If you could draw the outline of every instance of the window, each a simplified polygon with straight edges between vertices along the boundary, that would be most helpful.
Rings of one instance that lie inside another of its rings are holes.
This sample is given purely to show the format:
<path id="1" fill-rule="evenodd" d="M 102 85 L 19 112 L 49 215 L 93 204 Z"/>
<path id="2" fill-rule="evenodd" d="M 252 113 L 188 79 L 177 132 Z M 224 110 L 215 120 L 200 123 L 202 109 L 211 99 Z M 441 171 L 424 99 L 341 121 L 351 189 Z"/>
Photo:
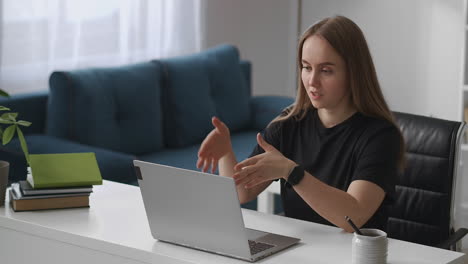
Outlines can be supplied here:
<path id="1" fill-rule="evenodd" d="M 200 0 L 71 0 L 0 0 L 2 4 L 0 79 L 0 87 L 13 94 L 48 89 L 48 77 L 54 70 L 65 70 L 81 68 L 119 65 L 200 51 Z"/>

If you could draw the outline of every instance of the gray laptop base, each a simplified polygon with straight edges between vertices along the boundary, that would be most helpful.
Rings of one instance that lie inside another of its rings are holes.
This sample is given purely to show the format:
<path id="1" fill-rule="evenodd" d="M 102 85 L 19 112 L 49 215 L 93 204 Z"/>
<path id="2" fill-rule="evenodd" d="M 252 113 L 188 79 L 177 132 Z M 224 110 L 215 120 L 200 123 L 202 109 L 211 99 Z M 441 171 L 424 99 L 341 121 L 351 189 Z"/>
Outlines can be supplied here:
<path id="1" fill-rule="evenodd" d="M 253 262 L 298 243 L 299 239 L 245 228 L 234 182 L 232 178 L 151 163 L 135 160 L 134 164 L 152 236 L 158 240 Z M 249 240 L 257 242 L 257 246 L 265 250 L 252 254 Z"/>

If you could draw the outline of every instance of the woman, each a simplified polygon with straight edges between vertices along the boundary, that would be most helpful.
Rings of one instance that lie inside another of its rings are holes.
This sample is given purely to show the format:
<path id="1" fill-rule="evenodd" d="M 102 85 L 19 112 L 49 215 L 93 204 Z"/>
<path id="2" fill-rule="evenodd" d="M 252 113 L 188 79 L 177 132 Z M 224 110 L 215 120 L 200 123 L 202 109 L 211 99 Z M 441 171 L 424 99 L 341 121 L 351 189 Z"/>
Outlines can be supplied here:
<path id="1" fill-rule="evenodd" d="M 401 134 L 383 97 L 369 50 L 363 34 L 357 25 L 346 17 L 337 16 L 322 20 L 305 31 L 300 40 L 298 48 L 299 85 L 295 103 L 269 124 L 263 135 L 257 134 L 257 144 L 250 158 L 238 163 L 233 153 L 228 128 L 217 118 L 212 119 L 215 128 L 206 138 L 200 147 L 197 167 L 206 171 L 211 167 L 214 172 L 219 164 L 219 174 L 233 177 L 236 183 L 240 202 L 244 203 L 253 199 L 274 180 L 281 179 L 281 195 L 286 216 L 340 227 L 349 232 L 354 232 L 344 217 L 350 216 L 358 227 L 370 227 L 385 230 L 388 217 L 388 206 L 392 201 L 398 169 L 402 167 L 404 146 Z"/>

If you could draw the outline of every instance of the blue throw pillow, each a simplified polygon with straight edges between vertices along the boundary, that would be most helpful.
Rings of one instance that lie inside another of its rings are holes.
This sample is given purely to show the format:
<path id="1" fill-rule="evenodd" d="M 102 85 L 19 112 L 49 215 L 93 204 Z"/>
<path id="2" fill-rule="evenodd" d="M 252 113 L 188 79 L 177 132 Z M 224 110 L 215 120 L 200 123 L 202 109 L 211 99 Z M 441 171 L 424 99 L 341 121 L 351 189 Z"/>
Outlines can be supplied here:
<path id="1" fill-rule="evenodd" d="M 240 63 L 238 50 L 233 45 L 221 45 L 193 55 L 166 59 L 158 61 L 164 66 L 164 121 L 165 138 L 168 147 L 180 147 L 200 143 L 213 128 L 211 121 L 211 117 L 216 115 L 227 124 L 231 131 L 240 130 L 250 125 L 250 92 L 245 75 L 242 71 Z"/>
<path id="2" fill-rule="evenodd" d="M 213 129 L 211 122 L 211 117 L 216 115 L 216 109 L 211 96 L 210 83 L 207 61 L 205 57 L 198 54 L 161 60 L 160 62 L 164 67 L 164 119 L 164 127 L 166 143 L 168 147 L 181 147 L 201 142 L 206 135 Z"/>
<path id="3" fill-rule="evenodd" d="M 159 150 L 163 147 L 162 115 L 161 102 L 161 67 L 158 63 L 148 62 L 120 67 L 87 69 L 67 72 L 54 72 L 50 78 L 50 92 L 48 112 L 47 134 L 75 141 L 80 143 L 138 155 Z"/>
<path id="4" fill-rule="evenodd" d="M 251 124 L 250 115 L 250 92 L 246 78 L 242 71 L 239 58 L 239 53 L 236 47 L 227 44 L 214 47 L 203 52 L 207 59 L 211 82 L 211 93 L 219 118 L 229 127 L 231 131 L 235 131 L 242 130 Z"/>

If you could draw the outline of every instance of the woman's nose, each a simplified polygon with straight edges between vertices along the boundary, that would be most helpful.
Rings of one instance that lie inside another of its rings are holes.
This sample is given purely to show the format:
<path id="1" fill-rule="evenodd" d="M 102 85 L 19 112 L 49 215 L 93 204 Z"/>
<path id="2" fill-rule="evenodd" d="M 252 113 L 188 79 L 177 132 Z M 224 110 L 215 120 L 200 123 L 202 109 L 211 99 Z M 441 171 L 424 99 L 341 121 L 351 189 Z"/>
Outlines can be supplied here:
<path id="1" fill-rule="evenodd" d="M 314 71 L 312 72 L 311 73 L 309 77 L 308 84 L 308 85 L 314 87 L 318 87 L 319 82 L 318 80 L 318 76 L 316 72 Z"/>

